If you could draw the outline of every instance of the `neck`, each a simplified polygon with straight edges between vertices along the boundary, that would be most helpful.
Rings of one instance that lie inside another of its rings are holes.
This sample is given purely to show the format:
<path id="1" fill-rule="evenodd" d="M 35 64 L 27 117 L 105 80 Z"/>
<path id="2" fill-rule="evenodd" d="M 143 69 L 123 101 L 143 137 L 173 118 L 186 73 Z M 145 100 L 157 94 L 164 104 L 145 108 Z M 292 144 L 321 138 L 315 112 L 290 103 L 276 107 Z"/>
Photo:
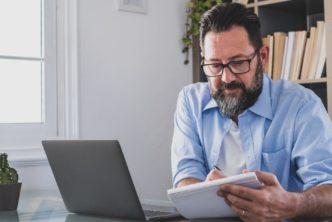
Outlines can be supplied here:
<path id="1" fill-rule="evenodd" d="M 238 114 L 236 114 L 236 115 L 231 117 L 231 118 L 238 126 Z"/>

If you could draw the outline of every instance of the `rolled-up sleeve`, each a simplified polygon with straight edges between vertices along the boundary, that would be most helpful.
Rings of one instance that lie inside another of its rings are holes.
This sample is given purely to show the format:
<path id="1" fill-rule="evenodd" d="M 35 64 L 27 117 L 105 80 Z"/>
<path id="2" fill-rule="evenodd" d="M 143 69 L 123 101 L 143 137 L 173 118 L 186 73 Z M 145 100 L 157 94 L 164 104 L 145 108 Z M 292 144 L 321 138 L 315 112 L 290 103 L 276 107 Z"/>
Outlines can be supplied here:
<path id="1" fill-rule="evenodd" d="M 174 118 L 174 131 L 171 152 L 172 169 L 173 181 L 174 188 L 180 180 L 187 178 L 195 178 L 200 180 L 204 180 L 207 174 L 205 166 L 204 155 L 202 146 L 198 135 L 196 121 L 192 111 L 193 110 L 188 100 L 188 98 L 185 87 L 180 93 L 178 97 L 177 106 Z"/>
<path id="2" fill-rule="evenodd" d="M 292 158 L 297 166 L 297 175 L 302 181 L 304 185 L 303 188 L 305 190 L 318 185 L 327 184 L 332 184 L 332 123 L 324 107 L 318 98 L 306 102 L 299 111 L 297 115 L 297 119 L 295 123 L 295 129 L 294 131 L 296 140 L 292 152 Z"/>

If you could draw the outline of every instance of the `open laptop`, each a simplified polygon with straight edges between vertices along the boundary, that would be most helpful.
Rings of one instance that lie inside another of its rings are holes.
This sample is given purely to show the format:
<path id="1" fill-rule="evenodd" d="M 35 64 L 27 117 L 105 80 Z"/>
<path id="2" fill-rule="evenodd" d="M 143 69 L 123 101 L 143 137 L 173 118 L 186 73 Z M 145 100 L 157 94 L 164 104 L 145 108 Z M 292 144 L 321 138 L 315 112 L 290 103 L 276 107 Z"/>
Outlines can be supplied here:
<path id="1" fill-rule="evenodd" d="M 165 219 L 173 217 L 180 216 L 177 212 L 147 212 L 151 215 L 146 215 L 141 205 L 133 183 L 123 154 L 118 140 L 51 140 L 42 142 L 43 146 L 67 210 L 71 212 L 92 215 L 126 219 L 149 220 Z"/>

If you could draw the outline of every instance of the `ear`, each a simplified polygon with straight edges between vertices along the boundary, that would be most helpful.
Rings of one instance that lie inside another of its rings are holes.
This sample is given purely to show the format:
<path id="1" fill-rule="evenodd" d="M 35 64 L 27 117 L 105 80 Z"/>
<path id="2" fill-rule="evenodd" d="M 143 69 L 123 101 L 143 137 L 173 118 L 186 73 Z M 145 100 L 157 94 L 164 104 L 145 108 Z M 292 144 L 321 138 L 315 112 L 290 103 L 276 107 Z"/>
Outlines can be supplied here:
<path id="1" fill-rule="evenodd" d="M 264 45 L 263 45 L 259 51 L 263 67 L 268 63 L 269 57 L 269 50 L 270 50 L 268 46 Z"/>

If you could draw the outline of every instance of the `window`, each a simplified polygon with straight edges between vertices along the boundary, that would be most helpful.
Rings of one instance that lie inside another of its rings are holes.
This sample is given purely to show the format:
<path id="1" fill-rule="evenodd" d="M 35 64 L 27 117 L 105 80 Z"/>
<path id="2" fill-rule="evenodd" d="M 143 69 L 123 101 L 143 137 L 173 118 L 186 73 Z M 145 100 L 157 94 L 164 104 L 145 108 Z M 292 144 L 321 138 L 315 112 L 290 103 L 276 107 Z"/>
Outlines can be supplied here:
<path id="1" fill-rule="evenodd" d="M 57 89 L 56 66 L 56 0 L 0 0 L 0 26 L 2 30 L 0 37 L 0 143 L 0 147 L 9 148 L 15 146 L 40 146 L 40 140 L 47 138 L 52 138 L 56 137 L 58 133 L 57 114 Z"/>

